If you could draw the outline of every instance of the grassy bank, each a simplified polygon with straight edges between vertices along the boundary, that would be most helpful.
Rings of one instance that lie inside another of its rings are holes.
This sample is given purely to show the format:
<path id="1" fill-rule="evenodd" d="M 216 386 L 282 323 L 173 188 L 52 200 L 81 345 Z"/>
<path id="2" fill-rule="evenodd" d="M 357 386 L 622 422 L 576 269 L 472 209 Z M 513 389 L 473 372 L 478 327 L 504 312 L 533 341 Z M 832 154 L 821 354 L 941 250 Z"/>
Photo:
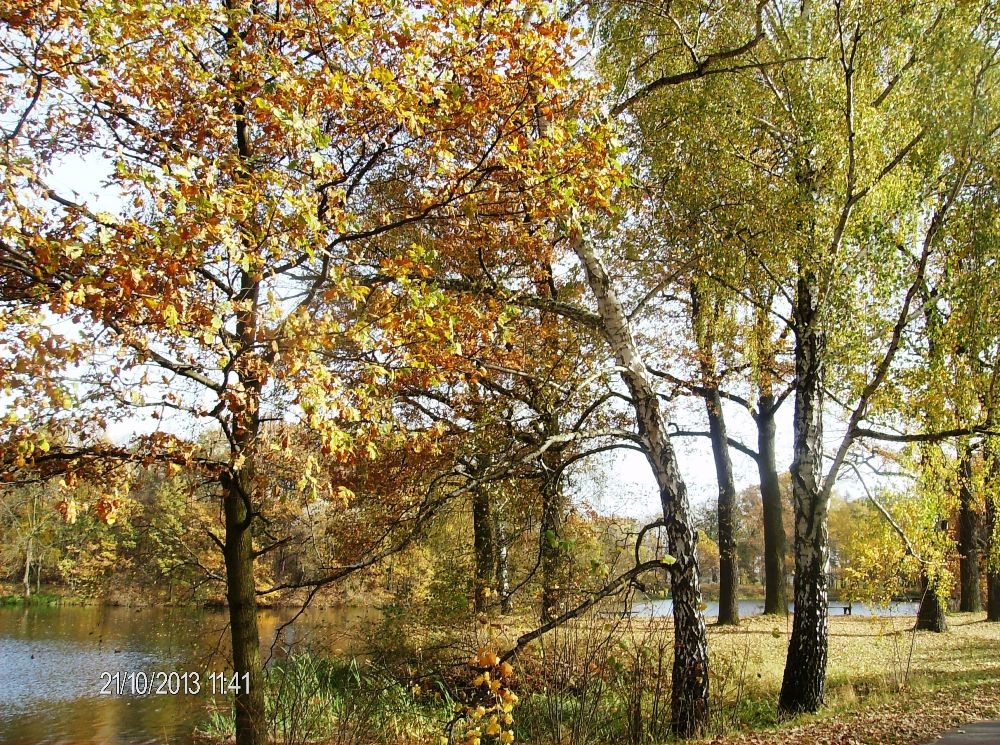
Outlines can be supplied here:
<path id="1" fill-rule="evenodd" d="M 61 595 L 47 593 L 36 593 L 27 598 L 23 594 L 5 593 L 0 593 L 0 607 L 44 606 L 56 605 L 62 603 L 64 599 Z"/>
<path id="2" fill-rule="evenodd" d="M 983 716 L 1000 716 L 1000 624 L 985 624 L 984 614 L 958 614 L 949 616 L 950 633 L 912 632 L 913 618 L 831 618 L 826 710 L 819 714 L 779 723 L 774 714 L 782 673 L 789 629 L 784 620 L 750 619 L 738 629 L 712 628 L 710 635 L 717 697 L 715 703 L 720 718 L 718 735 L 730 735 L 748 730 L 765 731 L 764 739 L 723 737 L 716 742 L 777 742 L 799 743 L 823 741 L 820 732 L 840 730 L 849 721 L 856 730 L 855 740 L 833 739 L 829 742 L 889 743 L 922 743 L 939 728 Z M 748 660 L 743 690 L 737 694 L 724 672 L 727 664 L 744 656 Z M 956 704 L 968 699 L 980 702 L 968 710 Z M 889 739 L 882 725 L 890 726 L 894 739 Z"/>
<path id="3" fill-rule="evenodd" d="M 963 722 L 1000 715 L 1000 624 L 986 624 L 982 614 L 950 615 L 951 630 L 948 634 L 911 633 L 913 618 L 831 618 L 826 709 L 817 714 L 779 722 L 776 709 L 790 627 L 785 619 L 755 617 L 736 627 L 710 627 L 709 640 L 712 665 L 712 720 L 704 742 L 719 745 L 810 745 L 823 742 L 856 745 L 921 745 L 935 734 Z M 513 685 L 519 700 L 509 725 L 517 742 L 539 745 L 606 745 L 610 743 L 652 745 L 669 741 L 670 671 L 672 660 L 672 627 L 669 619 L 593 619 L 565 625 L 533 644 L 515 662 Z M 490 636 L 502 647 L 523 630 L 515 627 L 478 628 L 411 630 L 408 636 L 419 655 L 410 658 L 403 648 L 372 650 L 391 664 L 357 664 L 307 656 L 272 668 L 268 684 L 268 709 L 274 741 L 374 744 L 437 743 L 454 714 L 470 711 L 477 692 L 463 681 L 462 663 L 471 647 Z M 208 728 L 213 739 L 227 739 L 231 712 L 217 712 Z M 453 731 L 456 744 L 485 724 L 485 719 L 460 722 Z M 484 730 L 481 745 L 493 743 Z"/>
<path id="4" fill-rule="evenodd" d="M 913 618 L 831 617 L 826 709 L 819 714 L 780 722 L 776 712 L 791 623 L 784 618 L 751 617 L 738 627 L 710 627 L 712 717 L 708 740 L 723 743 L 808 743 L 825 741 L 802 732 L 841 731 L 845 722 L 857 719 L 858 732 L 866 731 L 860 724 L 869 719 L 868 735 L 828 740 L 837 743 L 888 743 L 879 727 L 883 710 L 900 718 L 893 743 L 925 743 L 925 734 L 967 719 L 1000 714 L 1000 624 L 985 624 L 983 614 L 957 614 L 949 617 L 950 633 L 911 632 Z M 668 740 L 664 723 L 669 711 L 669 673 L 672 662 L 672 629 L 669 621 L 631 620 L 614 634 L 593 625 L 556 631 L 548 641 L 534 649 L 518 667 L 528 675 L 528 693 L 518 713 L 521 741 L 548 744 L 567 740 L 577 743 L 654 743 Z M 979 702 L 976 707 L 930 706 L 937 701 L 962 701 L 967 698 Z M 552 678 L 545 670 L 563 671 Z"/>

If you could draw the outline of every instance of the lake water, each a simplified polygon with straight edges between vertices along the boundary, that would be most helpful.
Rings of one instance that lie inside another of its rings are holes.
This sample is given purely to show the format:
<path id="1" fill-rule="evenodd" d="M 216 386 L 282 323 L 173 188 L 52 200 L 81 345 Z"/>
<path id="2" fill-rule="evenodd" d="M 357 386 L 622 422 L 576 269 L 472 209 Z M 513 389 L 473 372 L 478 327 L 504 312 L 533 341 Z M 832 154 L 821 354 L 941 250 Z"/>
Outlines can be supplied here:
<path id="1" fill-rule="evenodd" d="M 907 602 L 894 603 L 887 607 L 877 607 L 855 602 L 851 606 L 851 615 L 864 617 L 881 616 L 889 616 L 916 615 L 918 604 Z M 656 617 L 672 615 L 673 610 L 672 601 L 668 599 L 635 602 L 632 609 L 634 615 L 647 615 Z M 744 618 L 762 614 L 764 606 L 763 600 L 738 600 L 739 617 Z M 719 604 L 714 601 L 706 603 L 704 614 L 707 618 L 718 618 Z M 832 601 L 830 611 L 830 616 L 839 616 L 843 614 L 843 607 L 847 602 Z M 794 607 L 789 603 L 789 614 Z"/>
<path id="2" fill-rule="evenodd" d="M 0 743 L 7 745 L 138 745 L 142 743 L 172 743 L 188 745 L 211 696 L 209 674 L 231 671 L 225 611 L 202 611 L 187 609 L 144 609 L 57 607 L 0 608 Z M 310 645 L 334 652 L 351 648 L 353 635 L 372 614 L 358 609 L 312 609 L 290 629 L 286 629 L 273 653 L 280 657 L 288 645 Z M 261 612 L 262 655 L 267 659 L 278 628 L 291 616 L 291 612 Z M 150 682 L 165 683 L 162 695 L 133 695 L 132 688 L 145 689 L 141 679 L 122 681 L 122 695 L 117 694 L 115 680 L 106 685 L 114 673 L 145 673 Z M 188 673 L 186 695 L 177 677 L 166 678 L 169 672 Z M 202 690 L 193 695 L 195 674 Z"/>
<path id="3" fill-rule="evenodd" d="M 141 609 L 56 606 L 52 607 L 0 608 L 0 742 L 9 745 L 137 745 L 156 742 L 189 745 L 210 697 L 209 673 L 231 671 L 225 612 L 184 609 Z M 282 643 L 273 650 L 280 657 L 288 645 L 306 645 L 333 653 L 349 651 L 356 643 L 357 635 L 373 625 L 377 611 L 342 609 L 310 609 L 293 627 L 282 632 Z M 144 672 L 151 679 L 163 682 L 169 672 L 197 674 L 202 688 L 197 695 L 182 692 L 142 696 L 132 695 L 132 684 L 124 681 L 123 695 L 101 695 L 112 674 Z M 291 611 L 261 611 L 262 654 L 268 658 L 277 629 L 291 616 Z M 634 604 L 633 612 L 661 616 L 672 613 L 670 600 Z M 740 615 L 746 617 L 762 612 L 761 601 L 740 601 Z M 900 604 L 882 612 L 915 615 L 916 604 Z M 873 609 L 854 603 L 854 615 L 872 615 Z M 706 616 L 718 615 L 718 604 L 710 603 L 705 611 Z"/>

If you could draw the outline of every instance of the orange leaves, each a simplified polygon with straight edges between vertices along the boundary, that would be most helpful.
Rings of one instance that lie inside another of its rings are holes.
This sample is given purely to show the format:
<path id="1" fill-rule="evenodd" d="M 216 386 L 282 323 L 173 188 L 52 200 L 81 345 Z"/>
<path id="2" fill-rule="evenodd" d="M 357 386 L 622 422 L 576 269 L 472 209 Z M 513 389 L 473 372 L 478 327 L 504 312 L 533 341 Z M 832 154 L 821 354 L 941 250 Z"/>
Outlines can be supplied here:
<path id="1" fill-rule="evenodd" d="M 115 515 L 120 503 L 118 499 L 104 497 L 100 497 L 93 505 L 92 509 L 100 521 L 106 524 L 113 524 L 115 521 Z"/>
<path id="2" fill-rule="evenodd" d="M 508 662 L 501 662 L 496 652 L 487 645 L 479 649 L 469 664 L 480 671 L 472 680 L 472 685 L 476 689 L 474 702 L 466 706 L 465 713 L 470 723 L 465 733 L 463 741 L 464 745 L 481 745 L 483 738 L 489 738 L 490 742 L 510 743 L 514 742 L 513 723 L 513 711 L 520 699 L 510 687 L 514 672 L 513 668 Z"/>
<path id="3" fill-rule="evenodd" d="M 55 507 L 65 522 L 72 524 L 75 523 L 78 515 L 78 507 L 75 501 L 71 500 L 62 500 L 56 503 Z"/>
<path id="4" fill-rule="evenodd" d="M 57 320 L 79 324 L 81 341 L 58 340 L 63 359 L 32 340 L 14 345 L 22 366 L 0 376 L 32 415 L 68 400 L 58 381 L 43 403 L 31 379 L 60 381 L 70 362 L 101 358 L 88 377 L 89 390 L 111 392 L 92 406 L 118 417 L 178 416 L 197 428 L 208 422 L 252 441 L 258 413 L 299 419 L 318 435 L 318 449 L 345 463 L 391 464 L 412 480 L 414 463 L 428 467 L 448 449 L 449 426 L 399 413 L 398 397 L 409 390 L 466 390 L 484 373 L 483 358 L 515 366 L 525 360 L 507 338 L 531 332 L 528 319 L 504 318 L 504 304 L 447 286 L 451 278 L 479 275 L 485 267 L 528 278 L 537 262 L 554 258 L 543 224 L 575 196 L 600 192 L 603 136 L 563 121 L 587 115 L 586 87 L 571 80 L 566 28 L 541 1 L 515 5 L 439 0 L 385 6 L 374 1 L 291 4 L 277 16 L 252 3 L 230 14 L 213 5 L 174 2 L 132 5 L 96 0 L 83 11 L 74 5 L 2 12 L 17 27 L 0 33 L 45 70 L 44 99 L 0 157 L 2 238 L 26 258 L 0 286 L 18 288 L 20 303 L 44 302 Z M 46 187 L 48 172 L 81 158 L 107 167 L 93 173 L 95 195 L 79 197 Z M 34 90 L 29 72 L 0 82 L 0 102 Z M 171 444 L 151 435 L 135 455 L 172 461 Z M 541 102 L 552 136 L 539 143 L 533 101 Z M 65 38 L 61 48 L 33 55 L 44 33 Z M 400 475 L 397 488 L 409 498 L 413 491 Z M 345 478 L 345 489 L 372 492 Z"/>
<path id="5" fill-rule="evenodd" d="M 101 496 L 92 505 L 80 504 L 73 498 L 61 500 L 55 504 L 55 508 L 65 522 L 71 524 L 75 523 L 82 512 L 92 509 L 95 516 L 104 524 L 113 525 L 116 520 L 116 514 L 121 502 L 115 498 Z"/>

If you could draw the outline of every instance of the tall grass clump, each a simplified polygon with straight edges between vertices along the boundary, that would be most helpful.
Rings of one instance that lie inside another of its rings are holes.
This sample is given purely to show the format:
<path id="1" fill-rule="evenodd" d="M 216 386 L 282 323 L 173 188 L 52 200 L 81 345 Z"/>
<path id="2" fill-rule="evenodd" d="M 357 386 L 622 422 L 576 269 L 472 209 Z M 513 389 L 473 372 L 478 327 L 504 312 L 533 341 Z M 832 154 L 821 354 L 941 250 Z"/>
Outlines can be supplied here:
<path id="1" fill-rule="evenodd" d="M 439 728 L 442 715 L 437 704 L 420 701 L 408 687 L 383 670 L 354 659 L 326 658 L 305 652 L 274 662 L 266 671 L 266 716 L 270 741 L 283 745 L 305 745 L 322 741 L 326 745 L 387 745 L 421 740 Z M 211 712 L 200 732 L 212 739 L 226 739 L 234 735 L 234 713 L 231 707 Z"/>

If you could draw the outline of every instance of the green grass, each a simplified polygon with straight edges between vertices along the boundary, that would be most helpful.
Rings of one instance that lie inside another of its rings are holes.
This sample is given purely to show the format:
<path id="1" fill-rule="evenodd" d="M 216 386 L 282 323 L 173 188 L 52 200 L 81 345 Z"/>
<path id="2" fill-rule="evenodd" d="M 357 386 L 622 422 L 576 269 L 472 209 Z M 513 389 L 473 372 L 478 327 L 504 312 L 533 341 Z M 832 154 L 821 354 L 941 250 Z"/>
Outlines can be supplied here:
<path id="1" fill-rule="evenodd" d="M 276 662 L 265 671 L 266 681 L 265 695 L 268 730 L 272 742 L 290 745 L 321 742 L 331 745 L 366 745 L 421 742 L 441 731 L 448 714 L 443 704 L 419 695 L 384 671 L 357 661 L 325 658 L 304 653 Z M 234 735 L 234 713 L 230 708 L 213 709 L 199 731 L 200 736 L 214 741 L 231 739 Z"/>
<path id="2" fill-rule="evenodd" d="M 818 713 L 780 721 L 777 705 L 790 627 L 785 618 L 751 617 L 736 627 L 710 627 L 711 718 L 707 735 L 715 745 L 804 745 L 822 741 L 893 745 L 915 745 L 952 726 L 983 716 L 1000 716 L 1000 624 L 985 624 L 982 613 L 950 615 L 950 633 L 910 632 L 914 618 L 831 617 L 826 707 Z M 588 619 L 554 630 L 515 661 L 515 686 L 521 701 L 513 711 L 516 742 L 528 745 L 607 745 L 657 745 L 668 742 L 673 623 L 666 619 Z M 267 709 L 270 734 L 276 743 L 323 743 L 327 745 L 387 745 L 391 743 L 437 743 L 451 714 L 449 699 L 414 690 L 402 671 L 392 675 L 386 668 L 301 654 L 272 666 L 267 673 Z M 202 730 L 216 741 L 232 737 L 232 711 L 216 711 Z M 411 669 L 426 673 L 435 665 L 413 658 Z M 461 672 L 455 667 L 452 684 L 461 688 Z M 522 629 L 508 627 L 503 633 L 514 639 Z M 457 736 L 477 724 L 472 722 L 456 727 Z M 494 743 L 483 736 L 482 745 Z"/>
<path id="3" fill-rule="evenodd" d="M 0 606 L 12 607 L 25 606 L 48 606 L 60 604 L 62 600 L 61 596 L 53 594 L 39 593 L 41 594 L 34 594 L 27 598 L 22 595 L 0 595 Z"/>

